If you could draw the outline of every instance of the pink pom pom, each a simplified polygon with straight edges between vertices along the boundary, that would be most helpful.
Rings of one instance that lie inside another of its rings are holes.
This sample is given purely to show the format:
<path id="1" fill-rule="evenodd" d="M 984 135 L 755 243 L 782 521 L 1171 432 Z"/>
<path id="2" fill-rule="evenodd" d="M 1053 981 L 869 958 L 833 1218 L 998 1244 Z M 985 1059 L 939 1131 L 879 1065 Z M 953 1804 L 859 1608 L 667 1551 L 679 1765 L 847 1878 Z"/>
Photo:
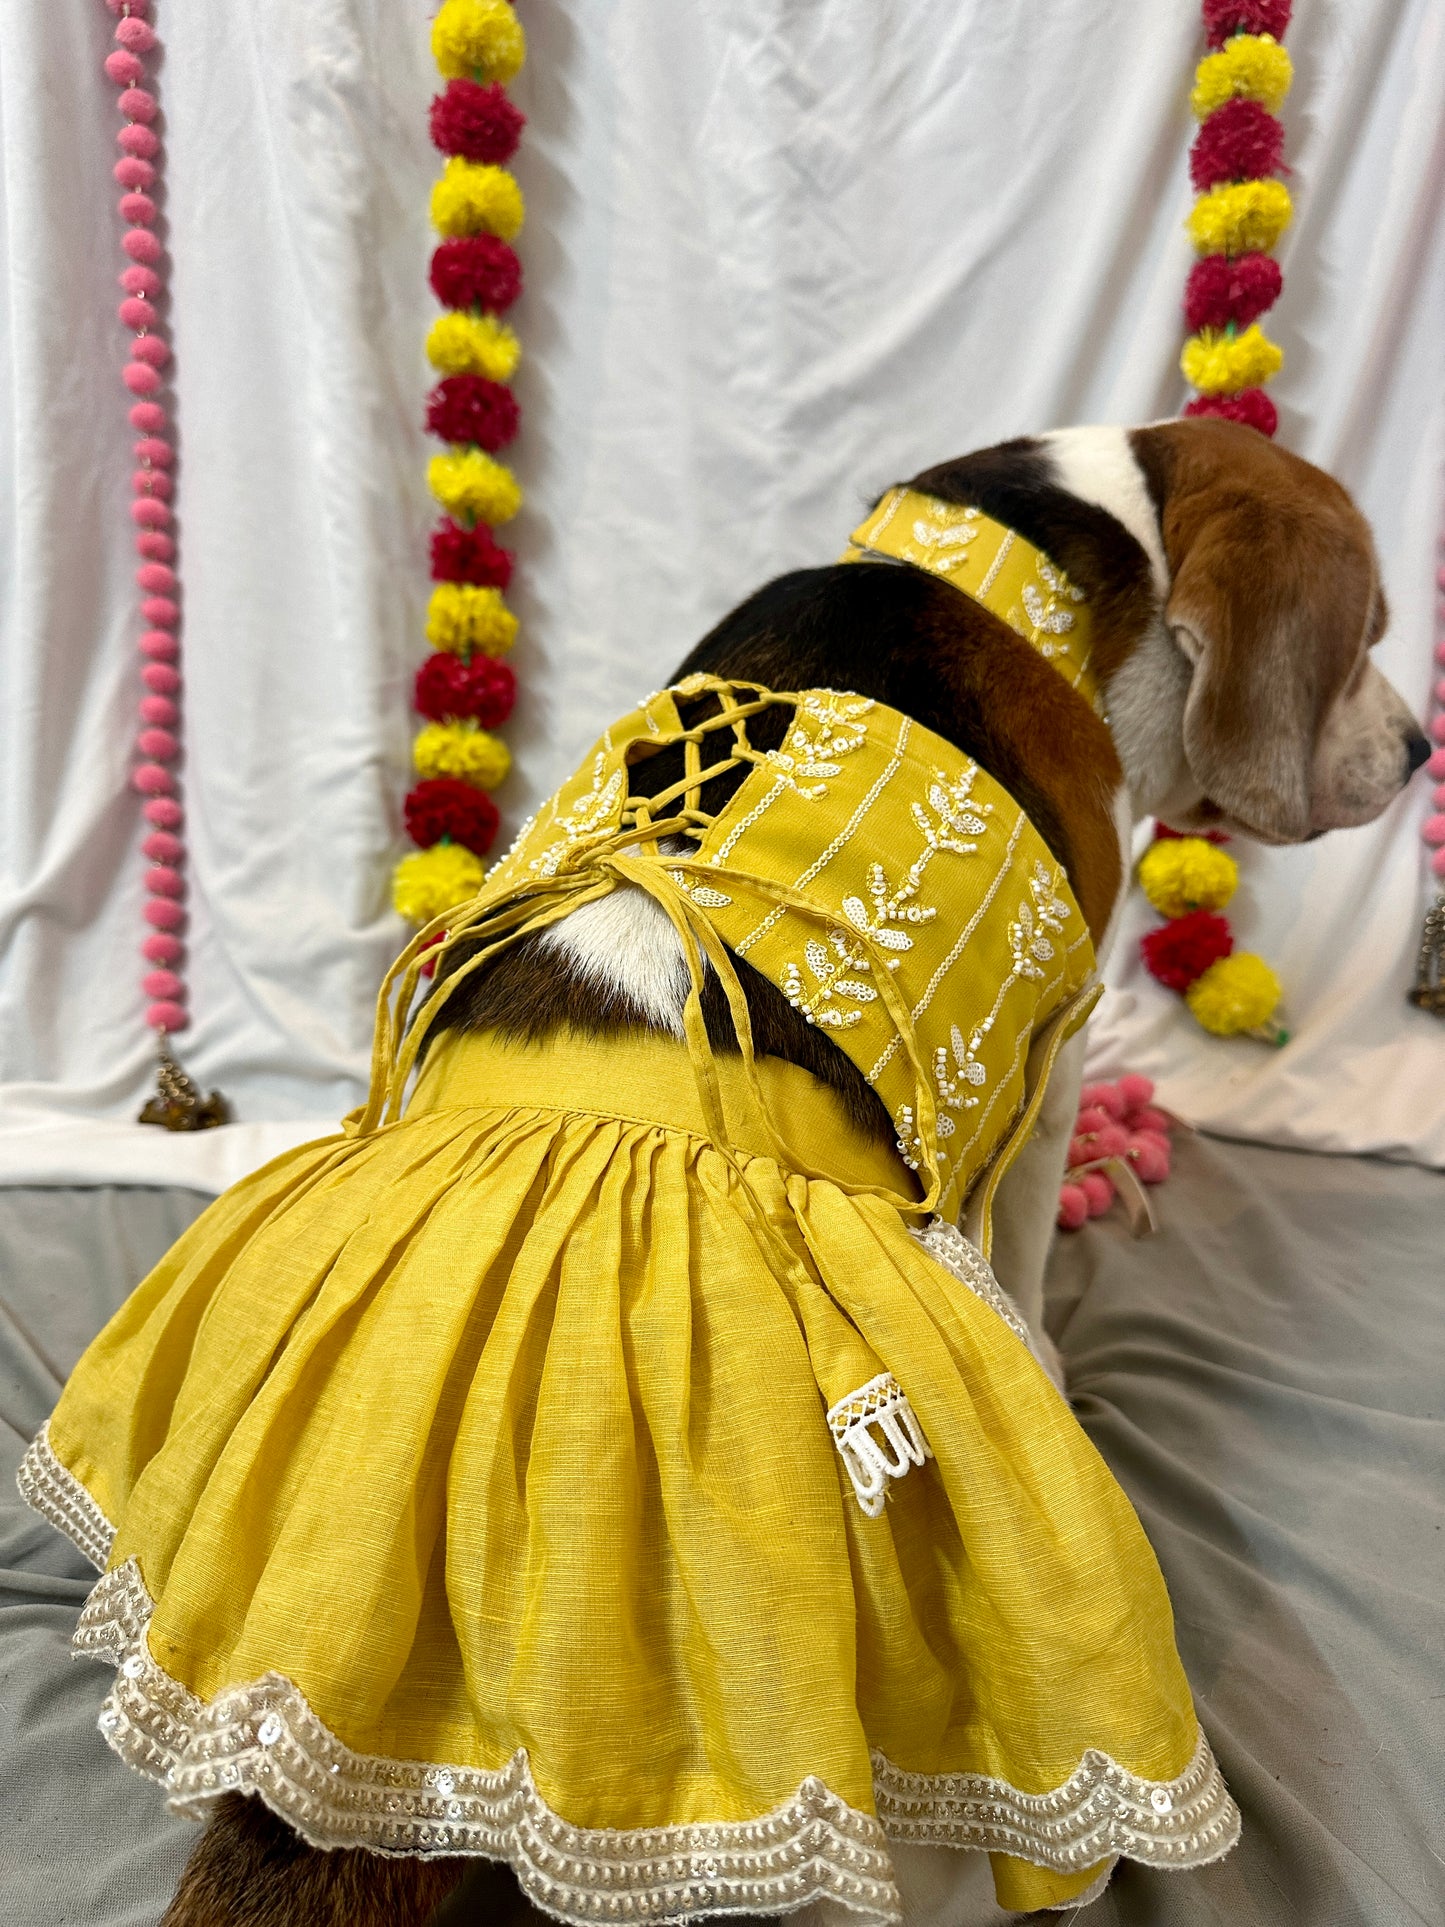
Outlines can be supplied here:
<path id="1" fill-rule="evenodd" d="M 137 585 L 148 591 L 163 593 L 173 590 L 176 585 L 175 571 L 167 565 L 156 562 L 149 562 L 142 565 L 136 572 Z"/>
<path id="2" fill-rule="evenodd" d="M 1126 1154 L 1142 1182 L 1152 1184 L 1160 1182 L 1169 1175 L 1170 1153 L 1168 1144 L 1154 1133 L 1144 1132 L 1133 1135 Z"/>
<path id="3" fill-rule="evenodd" d="M 139 715 L 144 722 L 163 728 L 169 728 L 177 722 L 179 713 L 176 704 L 168 697 L 157 695 L 147 695 L 142 697 L 138 706 Z"/>
<path id="4" fill-rule="evenodd" d="M 1107 1128 L 1113 1120 L 1108 1112 L 1094 1101 L 1080 1110 L 1076 1123 L 1076 1131 L 1081 1134 L 1097 1133 L 1101 1129 Z"/>
<path id="5" fill-rule="evenodd" d="M 1154 1093 L 1154 1083 L 1142 1074 L 1128 1073 L 1119 1080 L 1118 1087 L 1127 1107 L 1133 1108 L 1150 1103 Z"/>
<path id="6" fill-rule="evenodd" d="M 163 250 L 155 234 L 143 226 L 134 226 L 127 229 L 121 243 L 123 250 L 133 261 L 152 266 L 162 257 Z"/>
<path id="7" fill-rule="evenodd" d="M 162 968 L 149 972 L 143 977 L 141 987 L 148 997 L 159 999 L 175 999 L 184 995 L 185 987 L 181 978 L 171 970 Z"/>
<path id="8" fill-rule="evenodd" d="M 149 1005 L 146 1012 L 146 1023 L 153 1028 L 170 1032 L 178 1031 L 188 1026 L 189 1018 L 186 1009 L 179 1003 L 172 1001 L 159 1001 Z"/>
<path id="9" fill-rule="evenodd" d="M 131 392 L 143 395 L 155 392 L 161 385 L 161 379 L 155 370 L 145 363 L 131 362 L 126 364 L 122 372 L 123 381 Z"/>
<path id="10" fill-rule="evenodd" d="M 154 97 L 149 91 L 137 86 L 131 86 L 119 96 L 117 104 L 120 112 L 133 122 L 148 123 L 154 120 L 157 112 L 157 104 Z M 142 78 L 142 71 L 137 71 L 136 79 Z"/>
<path id="11" fill-rule="evenodd" d="M 116 29 L 115 38 L 118 43 L 138 53 L 150 52 L 156 46 L 156 36 L 153 29 L 135 16 L 148 11 L 148 0 L 144 5 L 131 4 L 129 17 L 122 18 Z M 121 8 L 111 9 L 120 12 Z"/>
<path id="12" fill-rule="evenodd" d="M 145 265 L 135 264 L 124 269 L 118 277 L 119 284 L 131 294 L 153 298 L 162 292 L 163 282 L 153 269 Z"/>
<path id="13" fill-rule="evenodd" d="M 160 437 L 148 436 L 136 442 L 133 446 L 133 453 L 138 460 L 147 462 L 158 467 L 170 467 L 174 459 L 174 451 L 171 443 Z"/>
<path id="14" fill-rule="evenodd" d="M 117 50 L 108 54 L 103 63 L 104 72 L 113 83 L 126 88 L 132 88 L 144 75 L 145 70 L 142 62 L 131 51 Z"/>
<path id="15" fill-rule="evenodd" d="M 171 696 L 179 689 L 181 679 L 178 672 L 167 663 L 154 662 L 145 664 L 141 673 L 142 684 L 147 689 L 163 696 Z"/>
<path id="16" fill-rule="evenodd" d="M 179 655 L 179 645 L 175 636 L 164 630 L 158 629 L 144 632 L 137 643 L 141 653 L 154 661 L 165 663 L 171 662 Z"/>
<path id="17" fill-rule="evenodd" d="M 1445 714 L 1434 716 L 1430 724 L 1430 733 L 1436 743 L 1445 745 Z"/>
<path id="18" fill-rule="evenodd" d="M 173 760 L 179 752 L 179 741 L 171 731 L 157 728 L 147 728 L 140 731 L 136 739 L 136 746 L 142 755 L 160 762 Z"/>
<path id="19" fill-rule="evenodd" d="M 1445 677 L 1435 683 L 1433 690 L 1433 696 L 1436 704 L 1445 704 Z"/>
<path id="20" fill-rule="evenodd" d="M 1146 1106 L 1139 1109 L 1132 1117 L 1132 1127 L 1135 1131 L 1146 1130 L 1155 1132 L 1168 1138 L 1172 1128 L 1172 1122 L 1164 1112 L 1154 1107 Z"/>
<path id="21" fill-rule="evenodd" d="M 1432 793 L 1432 804 L 1438 808 L 1445 809 L 1445 783 L 1441 783 L 1435 787 Z"/>
<path id="22" fill-rule="evenodd" d="M 154 928 L 173 932 L 183 924 L 185 913 L 180 905 L 168 898 L 154 897 L 147 900 L 142 912 L 145 921 Z"/>
<path id="23" fill-rule="evenodd" d="M 1445 778 L 1445 746 L 1432 752 L 1425 765 L 1427 773 L 1432 779 Z"/>
<path id="24" fill-rule="evenodd" d="M 1057 1222 L 1061 1229 L 1076 1230 L 1086 1221 L 1088 1214 L 1088 1203 L 1086 1195 L 1078 1183 L 1069 1182 L 1061 1185 Z"/>
<path id="25" fill-rule="evenodd" d="M 149 195 L 137 192 L 128 192 L 121 197 L 117 205 L 119 214 L 128 224 L 148 228 L 154 223 L 157 213 L 156 203 Z"/>
<path id="26" fill-rule="evenodd" d="M 139 497 L 155 497 L 169 500 L 173 490 L 173 479 L 167 471 L 143 466 L 132 472 L 132 493 Z"/>
<path id="27" fill-rule="evenodd" d="M 157 865 L 148 870 L 145 877 L 145 886 L 152 896 L 166 897 L 175 900 L 181 899 L 185 893 L 184 882 L 177 870 L 169 866 Z"/>
<path id="28" fill-rule="evenodd" d="M 132 122 L 123 127 L 117 136 L 117 143 L 125 152 L 147 159 L 153 159 L 160 147 L 159 139 L 152 129 L 142 124 Z"/>
<path id="29" fill-rule="evenodd" d="M 160 335 L 148 333 L 138 337 L 132 345 L 131 352 L 132 359 L 143 361 L 156 368 L 162 367 L 170 358 L 170 349 L 168 344 Z"/>
<path id="30" fill-rule="evenodd" d="M 170 508 L 162 501 L 146 498 L 131 503 L 131 519 L 140 526 L 161 527 L 169 526 L 172 518 Z"/>
<path id="31" fill-rule="evenodd" d="M 1100 1217 L 1108 1208 L 1114 1196 L 1114 1186 L 1111 1180 L 1101 1172 L 1087 1172 L 1079 1181 L 1079 1186 L 1085 1196 L 1089 1217 Z"/>
<path id="32" fill-rule="evenodd" d="M 141 613 L 146 621 L 162 627 L 173 626 L 178 623 L 180 615 L 179 607 L 174 600 L 163 597 L 147 597 L 141 603 Z"/>
<path id="33" fill-rule="evenodd" d="M 1426 818 L 1422 826 L 1422 836 L 1426 843 L 1433 846 L 1445 845 L 1445 814 L 1435 814 Z"/>
<path id="34" fill-rule="evenodd" d="M 137 791 L 146 795 L 163 795 L 173 793 L 175 784 L 172 774 L 158 763 L 145 763 L 138 766 L 132 774 L 132 782 Z"/>
<path id="35" fill-rule="evenodd" d="M 132 405 L 128 412 L 129 423 L 139 431 L 148 433 L 158 431 L 166 426 L 166 416 L 164 408 L 160 404 L 149 401 L 143 401 Z"/>
<path id="36" fill-rule="evenodd" d="M 165 964 L 178 962 L 183 953 L 183 946 L 178 938 L 171 934 L 156 932 L 146 937 L 141 946 L 142 955 L 152 962 Z"/>
<path id="37" fill-rule="evenodd" d="M 1126 1108 L 1126 1102 L 1117 1086 L 1109 1083 L 1101 1083 L 1089 1087 L 1091 1103 L 1096 1107 L 1103 1110 L 1111 1117 L 1116 1119 L 1121 1118 Z"/>
<path id="38" fill-rule="evenodd" d="M 1122 1124 L 1111 1123 L 1094 1135 L 1094 1156 L 1101 1158 L 1121 1155 L 1126 1151 L 1128 1143 L 1128 1134 Z"/>
<path id="39" fill-rule="evenodd" d="M 153 164 L 136 156 L 126 155 L 112 169 L 113 177 L 119 185 L 132 189 L 144 189 L 153 185 L 156 178 L 156 171 Z"/>
<path id="40" fill-rule="evenodd" d="M 141 845 L 142 853 L 156 862 L 178 863 L 184 855 L 184 846 L 180 839 L 170 832 L 163 830 L 154 830 L 147 835 Z"/>
<path id="41" fill-rule="evenodd" d="M 1433 874 L 1438 877 L 1445 877 L 1445 848 L 1435 852 L 1430 861 L 1430 867 Z"/>
<path id="42" fill-rule="evenodd" d="M 147 821 L 158 827 L 178 830 L 183 820 L 183 808 L 172 796 L 155 797 L 143 806 L 143 814 Z"/>
<path id="43" fill-rule="evenodd" d="M 138 330 L 151 327 L 155 320 L 154 310 L 149 302 L 138 297 L 128 297 L 120 303 L 117 311 L 118 317 L 124 325 L 133 330 Z"/>
<path id="44" fill-rule="evenodd" d="M 1443 640 L 1435 647 L 1435 660 L 1445 666 L 1445 640 Z M 1441 620 L 1445 620 L 1444 616 Z"/>
<path id="45" fill-rule="evenodd" d="M 145 557 L 160 561 L 168 561 L 173 557 L 175 545 L 170 537 L 157 531 L 143 531 L 134 538 L 137 553 Z"/>
<path id="46" fill-rule="evenodd" d="M 1066 1161 L 1068 1169 L 1073 1169 L 1090 1161 L 1094 1154 L 1092 1138 L 1076 1134 L 1069 1142 Z"/>

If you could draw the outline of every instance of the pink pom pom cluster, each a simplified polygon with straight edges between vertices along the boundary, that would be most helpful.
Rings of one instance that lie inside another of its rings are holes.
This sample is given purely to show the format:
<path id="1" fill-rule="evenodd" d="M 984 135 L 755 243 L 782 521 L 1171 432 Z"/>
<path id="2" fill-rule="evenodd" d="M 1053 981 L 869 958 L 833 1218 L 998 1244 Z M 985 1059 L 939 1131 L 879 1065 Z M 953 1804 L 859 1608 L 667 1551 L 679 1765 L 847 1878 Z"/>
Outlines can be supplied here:
<path id="1" fill-rule="evenodd" d="M 1149 1078 L 1129 1073 L 1116 1082 L 1085 1085 L 1068 1155 L 1068 1166 L 1060 1191 L 1057 1222 L 1061 1229 L 1076 1230 L 1089 1218 L 1103 1216 L 1118 1193 L 1109 1165 L 1125 1160 L 1143 1184 L 1159 1184 L 1169 1175 L 1171 1159 L 1170 1117 L 1153 1105 L 1154 1087 Z"/>
<path id="2" fill-rule="evenodd" d="M 139 565 L 135 573 L 144 628 L 138 644 L 143 664 L 132 784 L 141 796 L 148 831 L 141 845 L 146 864 L 142 956 L 149 967 L 141 977 L 148 1025 L 162 1033 L 178 1031 L 188 1024 L 188 995 L 183 973 L 185 912 L 184 821 L 175 766 L 180 756 L 179 592 L 172 508 L 175 454 L 163 392 L 171 353 L 157 305 L 165 295 L 164 253 L 157 235 L 161 145 L 155 126 L 159 107 L 147 75 L 146 60 L 157 52 L 158 38 L 147 18 L 151 0 L 105 0 L 117 20 L 114 47 L 103 62 L 106 76 L 120 89 L 117 105 L 124 122 L 116 138 L 120 156 L 114 167 L 126 265 L 117 278 L 123 294 L 117 316 L 133 338 L 120 379 L 133 398 L 128 417 L 136 432 L 130 511 Z"/>
<path id="3" fill-rule="evenodd" d="M 1434 746 L 1425 767 L 1435 785 L 1432 796 L 1432 809 L 1422 825 L 1422 836 L 1431 853 L 1430 868 L 1435 877 L 1445 883 L 1445 535 L 1442 535 L 1437 560 L 1437 595 L 1434 654 L 1436 674 L 1432 687 L 1432 712 L 1426 728 Z"/>

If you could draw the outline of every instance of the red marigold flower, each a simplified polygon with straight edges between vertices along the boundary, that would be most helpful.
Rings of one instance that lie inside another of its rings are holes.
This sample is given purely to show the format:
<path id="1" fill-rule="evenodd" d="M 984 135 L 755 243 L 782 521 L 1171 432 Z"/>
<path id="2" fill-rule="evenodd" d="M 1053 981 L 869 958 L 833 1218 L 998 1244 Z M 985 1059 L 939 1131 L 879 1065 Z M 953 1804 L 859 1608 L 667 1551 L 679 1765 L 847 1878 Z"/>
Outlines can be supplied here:
<path id="1" fill-rule="evenodd" d="M 502 312 L 515 301 L 522 289 L 522 266 L 512 247 L 493 234 L 450 237 L 439 244 L 432 255 L 429 277 L 433 291 L 444 306 L 452 308 L 481 308 Z"/>
<path id="2" fill-rule="evenodd" d="M 468 531 L 447 518 L 442 518 L 433 532 L 430 546 L 432 579 L 439 581 L 462 582 L 505 589 L 511 579 L 513 560 L 511 553 L 498 545 L 487 527 L 481 524 Z"/>
<path id="3" fill-rule="evenodd" d="M 444 90 L 433 98 L 429 116 L 431 139 L 440 151 L 476 162 L 503 165 L 515 152 L 526 120 L 497 83 L 483 85 L 466 77 L 451 78 Z"/>
<path id="4" fill-rule="evenodd" d="M 414 705 L 418 712 L 434 721 L 474 719 L 485 729 L 494 729 L 506 720 L 515 702 L 515 678 L 510 666 L 479 652 L 466 662 L 452 654 L 438 651 L 426 659 L 419 668 L 414 686 Z"/>
<path id="5" fill-rule="evenodd" d="M 1196 262 L 1186 284 L 1184 307 L 1187 325 L 1191 334 L 1206 329 L 1224 330 L 1231 321 L 1243 329 L 1269 309 L 1278 298 L 1283 283 L 1279 264 L 1267 254 L 1253 252 L 1231 257 L 1222 254 L 1206 255 Z"/>
<path id="6" fill-rule="evenodd" d="M 1283 170 L 1284 129 L 1280 121 L 1257 101 L 1237 97 L 1225 102 L 1201 123 L 1190 153 L 1190 179 L 1197 192 L 1203 193 L 1222 183 L 1267 177 Z"/>
<path id="7" fill-rule="evenodd" d="M 458 778 L 442 777 L 423 780 L 405 798 L 404 809 L 407 832 L 420 847 L 427 848 L 446 837 L 479 855 L 484 855 L 494 841 L 499 821 L 498 809 L 486 793 Z"/>
<path id="8" fill-rule="evenodd" d="M 456 374 L 441 379 L 428 398 L 426 428 L 449 443 L 475 443 L 493 454 L 505 446 L 516 434 L 520 416 L 518 406 L 508 387 L 474 374 Z"/>
<path id="9" fill-rule="evenodd" d="M 1283 37 L 1291 16 L 1291 0 L 1203 0 L 1202 15 L 1209 46 L 1216 50 L 1235 33 L 1270 34 L 1277 40 Z"/>
<path id="10" fill-rule="evenodd" d="M 1215 912 L 1200 909 L 1166 923 L 1141 937 L 1140 949 L 1143 962 L 1152 975 L 1169 989 L 1182 994 L 1212 963 L 1232 953 L 1233 939 L 1228 922 Z"/>
<path id="11" fill-rule="evenodd" d="M 1241 422 L 1256 429 L 1268 437 L 1274 437 L 1278 424 L 1277 408 L 1266 393 L 1259 388 L 1250 388 L 1233 395 L 1200 396 L 1189 403 L 1185 411 L 1188 416 L 1214 416 Z"/>

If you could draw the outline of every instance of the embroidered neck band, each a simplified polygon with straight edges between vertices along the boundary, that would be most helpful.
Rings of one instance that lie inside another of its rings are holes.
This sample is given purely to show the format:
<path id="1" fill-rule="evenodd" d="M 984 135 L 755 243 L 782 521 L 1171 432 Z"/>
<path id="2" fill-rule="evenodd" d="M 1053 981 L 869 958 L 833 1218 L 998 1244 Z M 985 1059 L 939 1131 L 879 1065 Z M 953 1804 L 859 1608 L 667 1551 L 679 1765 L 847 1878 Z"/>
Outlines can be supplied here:
<path id="1" fill-rule="evenodd" d="M 1043 656 L 1096 708 L 1099 688 L 1090 661 L 1093 638 L 1092 614 L 1083 594 L 1042 551 L 977 508 L 961 506 L 910 489 L 894 487 L 850 537 L 850 547 L 839 560 L 860 562 L 869 553 L 909 562 L 946 581 L 997 616 Z"/>

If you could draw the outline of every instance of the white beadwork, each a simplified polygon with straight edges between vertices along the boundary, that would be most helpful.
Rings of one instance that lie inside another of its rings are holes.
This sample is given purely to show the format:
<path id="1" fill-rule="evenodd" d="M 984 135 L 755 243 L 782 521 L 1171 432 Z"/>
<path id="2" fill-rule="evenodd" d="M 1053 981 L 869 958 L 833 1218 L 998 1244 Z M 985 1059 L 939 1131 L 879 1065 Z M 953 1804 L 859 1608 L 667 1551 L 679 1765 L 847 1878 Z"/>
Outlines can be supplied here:
<path id="1" fill-rule="evenodd" d="M 850 1807 L 815 1777 L 804 1779 L 793 1799 L 755 1819 L 640 1830 L 585 1830 L 564 1821 L 539 1796 L 523 1749 L 496 1771 L 357 1754 L 328 1731 L 293 1684 L 274 1672 L 204 1704 L 153 1662 L 145 1640 L 153 1604 L 133 1559 L 99 1579 L 79 1620 L 72 1650 L 117 1664 L 118 1680 L 99 1717 L 100 1729 L 122 1760 L 167 1788 L 175 1811 L 200 1820 L 227 1790 L 260 1795 L 309 1843 L 323 1847 L 364 1846 L 379 1853 L 481 1855 L 508 1861 L 531 1900 L 576 1927 L 604 1920 L 681 1919 L 717 1912 L 783 1913 L 829 1897 L 859 1916 L 859 1927 L 891 1927 L 901 1918 L 888 1840 L 913 1840 L 1007 1852 L 1041 1865 L 1069 1872 L 1121 1852 L 1152 1866 L 1188 1867 L 1220 1857 L 1237 1839 L 1240 1821 L 1202 1734 L 1186 1772 L 1166 1783 L 1140 1779 L 1099 1751 L 1088 1750 L 1071 1778 L 1048 1795 L 1028 1795 L 988 1776 L 909 1774 L 876 1751 L 872 1757 L 877 1818 Z M 63 1530 L 113 1538 L 113 1528 L 45 1442 L 43 1430 L 27 1458 L 26 1499 Z M 255 1735 L 269 1718 L 281 1729 L 273 1746 L 258 1748 Z"/>
<path id="2" fill-rule="evenodd" d="M 910 1234 L 931 1257 L 993 1310 L 1022 1342 L 1032 1350 L 1033 1346 L 1028 1327 L 1011 1299 L 998 1283 L 991 1269 L 980 1253 L 955 1224 L 935 1215 L 924 1228 L 912 1228 Z"/>
<path id="3" fill-rule="evenodd" d="M 17 1490 L 27 1505 L 72 1540 L 90 1563 L 103 1572 L 108 1562 L 115 1530 L 86 1491 L 62 1466 L 50 1446 L 48 1419 L 26 1452 L 16 1475 Z"/>
<path id="4" fill-rule="evenodd" d="M 876 1519 L 884 1508 L 888 1480 L 904 1477 L 912 1465 L 920 1466 L 932 1455 L 911 1405 L 892 1373 L 879 1374 L 829 1408 L 827 1419 L 863 1512 Z M 891 1453 L 879 1441 L 880 1432 Z"/>

